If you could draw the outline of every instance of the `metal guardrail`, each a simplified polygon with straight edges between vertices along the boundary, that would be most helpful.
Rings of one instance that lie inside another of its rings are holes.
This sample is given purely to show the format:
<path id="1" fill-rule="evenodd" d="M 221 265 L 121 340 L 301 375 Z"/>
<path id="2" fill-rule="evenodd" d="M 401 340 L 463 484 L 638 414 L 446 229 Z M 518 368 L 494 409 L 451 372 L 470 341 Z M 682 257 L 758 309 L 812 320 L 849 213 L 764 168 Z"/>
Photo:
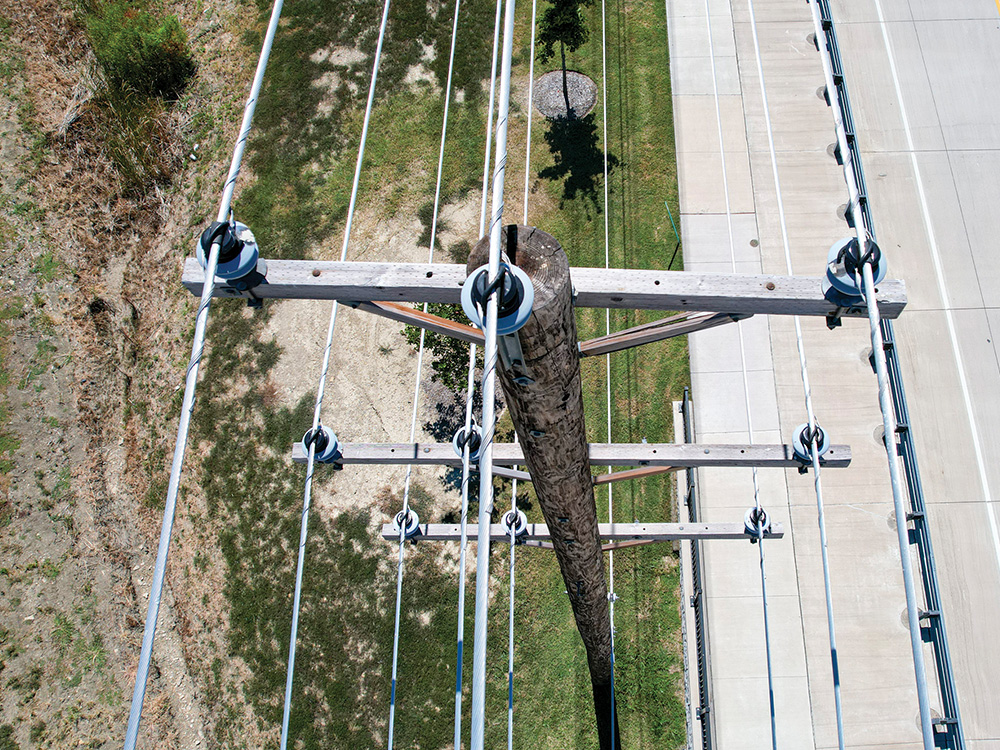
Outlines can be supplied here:
<path id="1" fill-rule="evenodd" d="M 941 602 L 932 543 L 914 442 L 909 424 L 909 415 L 892 321 L 882 320 L 881 327 L 888 370 L 891 394 L 897 425 L 896 441 L 906 480 L 910 504 L 907 520 L 911 523 L 910 542 L 915 546 L 919 561 L 926 609 L 920 613 L 924 640 L 930 642 L 933 650 L 940 696 L 942 716 L 935 720 L 936 745 L 949 750 L 965 750 L 965 741 L 960 716 L 953 670 Z M 854 124 L 847 87 L 843 74 L 840 52 L 828 0 L 817 0 L 832 61 L 837 96 L 843 113 L 848 143 L 853 155 L 852 162 L 860 193 L 860 204 L 874 240 L 875 236 L 860 155 L 855 136 Z"/>
<path id="2" fill-rule="evenodd" d="M 697 663 L 699 704 L 695 714 L 701 724 L 702 750 L 710 750 L 714 747 L 712 731 L 707 642 L 706 605 L 702 584 L 702 568 L 700 544 L 699 540 L 692 540 L 691 545 L 692 592 L 690 604 L 694 611 L 694 623 Z M 687 491 L 685 501 L 689 514 L 689 520 L 693 523 L 698 521 L 698 500 L 696 471 L 693 467 L 685 470 Z M 686 443 L 694 442 L 693 418 L 691 409 L 690 390 L 686 387 L 684 391 L 682 407 L 684 438 Z"/>

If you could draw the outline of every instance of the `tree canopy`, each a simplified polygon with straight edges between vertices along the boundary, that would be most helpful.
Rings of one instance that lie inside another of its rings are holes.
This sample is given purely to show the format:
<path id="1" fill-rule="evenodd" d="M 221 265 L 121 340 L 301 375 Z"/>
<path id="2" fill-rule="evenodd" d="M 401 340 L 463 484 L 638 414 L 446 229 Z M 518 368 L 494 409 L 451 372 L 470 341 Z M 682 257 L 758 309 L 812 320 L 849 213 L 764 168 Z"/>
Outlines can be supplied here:
<path id="1" fill-rule="evenodd" d="M 583 18 L 582 7 L 591 5 L 594 0 L 552 0 L 539 23 L 539 32 L 537 40 L 539 45 L 538 58 L 543 64 L 553 57 L 556 44 L 560 44 L 569 51 L 575 51 L 587 41 L 589 34 Z"/>

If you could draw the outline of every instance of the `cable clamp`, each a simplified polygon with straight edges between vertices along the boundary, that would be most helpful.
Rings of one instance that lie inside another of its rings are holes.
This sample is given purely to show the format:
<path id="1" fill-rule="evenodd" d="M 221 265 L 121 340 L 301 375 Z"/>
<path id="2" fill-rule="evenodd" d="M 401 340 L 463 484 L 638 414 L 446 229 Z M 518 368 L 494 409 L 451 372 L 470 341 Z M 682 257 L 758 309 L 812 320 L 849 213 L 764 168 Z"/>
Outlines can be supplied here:
<path id="1" fill-rule="evenodd" d="M 757 507 L 751 507 L 746 513 L 744 518 L 745 530 L 750 537 L 751 543 L 757 543 L 762 537 L 770 532 L 771 526 L 771 520 L 769 515 L 763 508 Z"/>

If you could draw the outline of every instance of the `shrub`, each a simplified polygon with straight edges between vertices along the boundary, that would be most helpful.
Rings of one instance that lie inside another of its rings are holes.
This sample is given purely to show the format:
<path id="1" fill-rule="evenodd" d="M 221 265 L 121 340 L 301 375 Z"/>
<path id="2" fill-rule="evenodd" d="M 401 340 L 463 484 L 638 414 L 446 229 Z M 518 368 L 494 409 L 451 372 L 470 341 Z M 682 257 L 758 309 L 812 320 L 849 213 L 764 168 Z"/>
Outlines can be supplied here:
<path id="1" fill-rule="evenodd" d="M 138 5 L 127 0 L 106 0 L 94 3 L 86 19 L 87 34 L 92 44 L 98 62 L 110 87 L 131 90 L 143 97 L 175 97 L 184 87 L 196 68 L 188 48 L 186 35 L 175 15 L 160 19 Z"/>
<path id="2" fill-rule="evenodd" d="M 114 165 L 122 180 L 122 187 L 126 193 L 142 193 L 152 185 L 168 183 L 177 164 L 163 102 L 158 99 L 148 99 L 137 94 L 132 89 L 109 86 L 95 96 L 83 110 L 81 121 L 92 125 L 105 154 Z"/>

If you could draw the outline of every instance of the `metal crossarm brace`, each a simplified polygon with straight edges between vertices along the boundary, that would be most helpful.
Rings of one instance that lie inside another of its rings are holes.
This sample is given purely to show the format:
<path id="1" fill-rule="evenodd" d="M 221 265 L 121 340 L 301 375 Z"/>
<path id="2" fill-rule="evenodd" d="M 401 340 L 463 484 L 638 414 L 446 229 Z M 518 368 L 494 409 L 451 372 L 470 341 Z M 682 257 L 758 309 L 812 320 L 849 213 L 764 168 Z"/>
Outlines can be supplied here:
<path id="1" fill-rule="evenodd" d="M 820 277 L 705 273 L 674 271 L 590 268 L 580 267 L 570 269 L 577 307 L 662 310 L 690 310 L 744 315 L 771 314 L 822 316 L 837 312 L 847 317 L 865 317 L 865 306 L 841 308 L 824 297 Z M 267 281 L 253 290 L 260 299 L 316 299 L 339 300 L 349 303 L 386 301 L 460 304 L 461 286 L 468 275 L 464 264 L 414 264 L 319 261 L 267 260 Z M 906 303 L 905 284 L 897 279 L 880 282 L 877 295 L 882 317 L 897 318 Z M 200 295 L 205 275 L 195 259 L 186 260 L 182 282 L 191 293 Z M 240 292 L 219 279 L 213 294 L 220 297 L 242 297 Z"/>
<path id="2" fill-rule="evenodd" d="M 581 356 L 598 356 L 711 328 L 744 319 L 751 316 L 732 314 L 688 311 L 656 321 L 620 331 L 604 336 L 581 342 L 579 346 Z"/>
<path id="3" fill-rule="evenodd" d="M 598 534 L 601 539 L 613 542 L 642 541 L 647 543 L 697 539 L 704 540 L 747 540 L 751 538 L 743 522 L 730 523 L 602 523 L 598 525 Z M 456 541 L 460 539 L 460 526 L 456 524 L 419 524 L 417 533 L 411 539 L 415 541 Z M 523 542 L 552 542 L 552 537 L 546 524 L 527 524 L 525 533 L 518 538 Z M 490 541 L 504 541 L 510 539 L 510 530 L 504 524 L 490 524 Z M 389 540 L 399 540 L 399 530 L 391 523 L 382 526 L 382 538 Z M 772 523 L 770 532 L 765 533 L 765 538 L 783 538 L 783 526 L 779 523 Z M 469 541 L 478 540 L 479 524 L 468 524 L 467 534 Z"/>
<path id="4" fill-rule="evenodd" d="M 591 466 L 640 466 L 682 468 L 699 467 L 734 467 L 795 468 L 801 465 L 791 445 L 739 444 L 735 445 L 654 443 L 624 444 L 591 443 L 588 448 Z M 337 463 L 349 464 L 414 465 L 461 466 L 461 460 L 450 443 L 344 443 L 339 446 L 344 457 Z M 512 443 L 495 443 L 493 461 L 496 466 L 525 465 L 521 445 Z M 832 445 L 823 457 L 823 467 L 842 468 L 850 465 L 851 451 L 848 445 Z M 292 452 L 293 462 L 304 463 L 306 456 L 301 443 L 295 443 Z"/>

